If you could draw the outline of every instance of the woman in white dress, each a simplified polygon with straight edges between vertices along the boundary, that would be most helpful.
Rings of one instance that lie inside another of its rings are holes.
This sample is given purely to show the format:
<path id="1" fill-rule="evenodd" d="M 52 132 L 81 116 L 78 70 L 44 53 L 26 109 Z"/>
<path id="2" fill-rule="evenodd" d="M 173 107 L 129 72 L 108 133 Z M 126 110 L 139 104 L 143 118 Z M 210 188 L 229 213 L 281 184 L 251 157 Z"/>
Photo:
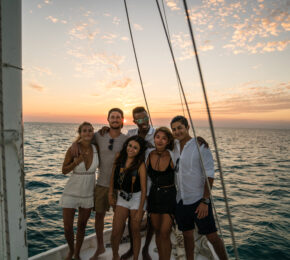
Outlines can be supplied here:
<path id="1" fill-rule="evenodd" d="M 85 233 L 85 229 L 92 209 L 94 205 L 95 174 L 95 173 L 99 163 L 97 149 L 97 147 L 91 144 L 94 133 L 93 127 L 89 122 L 84 122 L 79 126 L 78 131 L 80 140 L 79 142 L 80 154 L 78 157 L 74 157 L 71 152 L 71 146 L 66 153 L 62 169 L 62 173 L 65 174 L 72 172 L 64 188 L 63 194 L 60 200 L 60 205 L 63 209 L 64 234 L 69 247 L 69 251 L 66 260 L 75 259 L 80 259 L 79 255 L 82 243 L 83 243 Z M 76 245 L 74 249 L 74 235 L 73 226 L 76 209 L 79 209 L 77 228 L 76 241 Z"/>

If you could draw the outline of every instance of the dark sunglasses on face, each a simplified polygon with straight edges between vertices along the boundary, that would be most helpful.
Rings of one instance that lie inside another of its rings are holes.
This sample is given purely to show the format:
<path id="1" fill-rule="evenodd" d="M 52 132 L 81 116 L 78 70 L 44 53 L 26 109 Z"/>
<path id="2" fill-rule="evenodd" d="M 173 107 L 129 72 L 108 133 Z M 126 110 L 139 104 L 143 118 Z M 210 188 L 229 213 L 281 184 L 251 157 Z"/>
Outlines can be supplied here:
<path id="1" fill-rule="evenodd" d="M 113 148 L 114 139 L 110 139 L 109 142 L 109 144 L 108 149 L 110 150 L 114 149 Z"/>
<path id="2" fill-rule="evenodd" d="M 147 117 L 145 117 L 142 119 L 136 119 L 133 121 L 137 124 L 147 123 L 149 121 L 149 117 L 145 116 Z"/>

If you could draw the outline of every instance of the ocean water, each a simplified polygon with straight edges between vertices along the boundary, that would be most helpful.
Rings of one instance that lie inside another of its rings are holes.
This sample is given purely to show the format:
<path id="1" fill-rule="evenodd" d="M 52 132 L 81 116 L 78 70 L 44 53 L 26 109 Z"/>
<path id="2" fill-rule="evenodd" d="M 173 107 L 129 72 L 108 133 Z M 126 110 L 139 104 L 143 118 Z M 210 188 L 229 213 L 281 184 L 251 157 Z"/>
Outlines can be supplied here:
<path id="1" fill-rule="evenodd" d="M 231 211 L 234 228 L 240 259 L 290 259 L 290 180 L 289 176 L 290 170 L 290 130 L 245 129 L 216 128 L 217 139 Z M 63 229 L 61 209 L 58 204 L 63 188 L 68 178 L 61 173 L 61 168 L 65 153 L 76 136 L 77 124 L 29 123 L 24 123 L 24 143 L 26 186 L 26 202 L 28 233 L 29 256 L 35 255 L 65 243 Z M 233 257 L 230 234 L 228 228 L 228 223 L 220 181 L 219 173 L 217 172 L 213 190 L 213 194 L 227 250 L 230 256 Z M 214 153 L 209 128 L 198 128 L 195 132 L 207 140 Z M 86 235 L 94 233 L 94 217 L 92 213 L 87 228 Z M 113 215 L 110 211 L 105 218 L 105 228 L 110 228 Z M 125 127 L 123 131 L 124 133 L 131 127 Z"/>

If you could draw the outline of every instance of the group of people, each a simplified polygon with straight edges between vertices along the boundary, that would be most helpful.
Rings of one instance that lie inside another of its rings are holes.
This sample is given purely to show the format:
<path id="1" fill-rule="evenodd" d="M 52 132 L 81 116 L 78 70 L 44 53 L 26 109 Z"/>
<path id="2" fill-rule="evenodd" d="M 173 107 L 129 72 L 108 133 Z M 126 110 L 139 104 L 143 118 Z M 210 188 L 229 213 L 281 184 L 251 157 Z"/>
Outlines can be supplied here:
<path id="1" fill-rule="evenodd" d="M 184 116 L 177 116 L 172 119 L 170 124 L 171 128 L 163 127 L 156 129 L 149 125 L 149 117 L 144 107 L 136 107 L 133 111 L 133 119 L 138 128 L 129 130 L 126 136 L 121 132 L 124 117 L 122 109 L 112 108 L 108 113 L 108 118 L 109 127 L 104 127 L 95 133 L 92 125 L 86 121 L 80 125 L 78 131 L 79 137 L 68 150 L 65 157 L 62 170 L 63 174 L 72 173 L 64 189 L 60 202 L 63 212 L 64 232 L 69 248 L 69 252 L 66 259 L 80 259 L 80 250 L 84 238 L 86 225 L 93 208 L 95 212 L 95 226 L 97 242 L 97 248 L 94 254 L 90 259 L 94 260 L 105 251 L 103 237 L 104 221 L 105 215 L 111 206 L 114 211 L 111 240 L 113 260 L 122 259 L 128 259 L 133 256 L 134 260 L 138 260 L 141 244 L 141 221 L 146 210 L 148 215 L 146 240 L 142 252 L 143 260 L 151 259 L 148 250 L 154 232 L 160 260 L 170 259 L 171 251 L 171 244 L 170 235 L 173 224 L 177 223 L 178 228 L 183 233 L 186 258 L 190 260 L 194 258 L 194 242 L 193 231 L 196 225 L 200 234 L 204 234 L 211 243 L 220 259 L 228 259 L 222 240 L 218 236 L 211 205 L 210 194 L 201 163 L 200 153 L 210 186 L 212 186 L 214 178 L 214 161 L 206 141 L 200 137 L 196 139 L 190 136 L 188 121 Z M 124 255 L 119 256 L 119 245 L 123 234 L 127 219 L 130 237 L 130 247 Z M 76 242 L 74 247 L 74 238 L 73 225 L 76 209 L 79 209 L 77 227 Z M 95 183 L 95 171 L 99 168 L 96 186 Z"/>

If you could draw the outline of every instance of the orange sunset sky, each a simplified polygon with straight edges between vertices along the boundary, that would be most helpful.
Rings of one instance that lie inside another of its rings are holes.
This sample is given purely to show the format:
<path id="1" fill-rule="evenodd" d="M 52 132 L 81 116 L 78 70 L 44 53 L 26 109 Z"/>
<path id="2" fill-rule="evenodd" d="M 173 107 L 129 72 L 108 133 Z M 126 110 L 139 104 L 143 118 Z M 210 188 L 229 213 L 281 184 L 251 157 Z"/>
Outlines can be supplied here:
<path id="1" fill-rule="evenodd" d="M 129 33 L 123 1 L 111 0 L 70 0 L 29 0 L 22 2 L 23 73 L 23 109 L 24 121 L 51 122 L 80 122 L 86 120 L 95 123 L 106 123 L 107 111 L 114 106 L 124 110 L 127 124 L 132 124 L 131 110 L 136 106 L 145 105 L 139 80 Z M 270 1 L 264 0 L 243 1 L 206 0 L 188 1 L 192 25 L 195 35 L 209 100 L 215 125 L 221 127 L 249 127 L 290 128 L 290 28 L 289 1 L 283 0 Z M 174 68 L 157 8 L 154 0 L 127 0 L 128 7 L 141 73 L 153 123 L 157 125 L 167 124 L 173 116 L 183 113 Z M 171 40 L 194 123 L 200 126 L 207 126 L 207 116 L 188 29 L 185 18 L 182 0 L 164 0 Z"/>

